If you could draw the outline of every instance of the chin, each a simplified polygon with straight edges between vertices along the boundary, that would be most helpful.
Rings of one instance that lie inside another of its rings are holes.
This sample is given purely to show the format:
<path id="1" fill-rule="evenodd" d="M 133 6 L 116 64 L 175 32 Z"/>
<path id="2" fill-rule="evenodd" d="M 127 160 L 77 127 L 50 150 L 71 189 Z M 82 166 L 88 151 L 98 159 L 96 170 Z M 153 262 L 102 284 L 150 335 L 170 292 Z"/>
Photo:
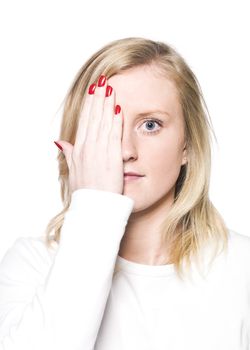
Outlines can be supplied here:
<path id="1" fill-rule="evenodd" d="M 125 192 L 124 195 L 134 200 L 134 205 L 131 214 L 140 213 L 147 213 L 145 212 L 150 211 L 154 208 L 155 204 L 157 206 L 158 201 L 149 201 L 149 199 L 142 198 L 138 198 L 138 196 L 134 196 Z"/>
<path id="2" fill-rule="evenodd" d="M 133 195 L 132 191 L 130 192 L 129 190 L 129 192 L 125 190 L 123 194 L 128 197 L 134 200 L 134 206 L 132 211 L 131 214 L 139 213 L 144 214 L 148 214 L 155 211 L 162 210 L 163 207 L 168 208 L 173 204 L 174 198 L 174 187 L 172 190 L 168 191 L 163 196 L 160 192 L 158 196 L 155 193 L 155 196 L 144 196 L 141 194 L 136 193 L 138 194 Z"/>

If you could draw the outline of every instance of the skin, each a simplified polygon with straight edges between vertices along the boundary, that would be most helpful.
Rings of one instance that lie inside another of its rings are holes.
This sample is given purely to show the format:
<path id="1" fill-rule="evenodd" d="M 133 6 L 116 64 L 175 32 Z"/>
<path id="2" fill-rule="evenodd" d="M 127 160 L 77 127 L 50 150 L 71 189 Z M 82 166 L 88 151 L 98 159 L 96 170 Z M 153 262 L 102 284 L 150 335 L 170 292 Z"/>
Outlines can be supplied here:
<path id="1" fill-rule="evenodd" d="M 145 176 L 136 181 L 124 182 L 124 189 L 123 193 L 135 201 L 133 211 L 129 218 L 123 238 L 122 238 L 118 255 L 128 260 L 138 263 L 150 265 L 158 265 L 169 263 L 165 248 L 161 245 L 161 237 L 159 231 L 159 226 L 163 221 L 173 202 L 175 186 L 181 167 L 187 161 L 185 145 L 184 119 L 176 88 L 173 82 L 164 77 L 155 65 L 143 66 L 133 68 L 111 77 L 108 82 L 114 89 L 116 102 L 121 106 L 123 113 L 122 148 L 124 171 L 133 171 Z M 156 110 L 166 111 L 168 115 L 156 113 L 143 116 L 137 114 Z M 161 127 L 155 122 L 149 121 L 155 118 L 163 122 Z"/>

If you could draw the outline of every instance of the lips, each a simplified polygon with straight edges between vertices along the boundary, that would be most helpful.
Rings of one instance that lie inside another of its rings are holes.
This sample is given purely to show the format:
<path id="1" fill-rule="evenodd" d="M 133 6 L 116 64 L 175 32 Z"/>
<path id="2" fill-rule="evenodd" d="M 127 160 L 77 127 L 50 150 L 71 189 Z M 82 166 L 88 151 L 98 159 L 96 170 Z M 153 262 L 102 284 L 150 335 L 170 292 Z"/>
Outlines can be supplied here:
<path id="1" fill-rule="evenodd" d="M 134 172 L 126 172 L 125 171 L 124 176 L 133 176 L 142 177 L 145 176 Z"/>
<path id="2" fill-rule="evenodd" d="M 146 175 L 142 175 L 134 172 L 125 172 L 124 175 L 124 181 L 127 183 L 133 183 L 135 181 L 140 181 L 138 180 L 145 176 Z"/>

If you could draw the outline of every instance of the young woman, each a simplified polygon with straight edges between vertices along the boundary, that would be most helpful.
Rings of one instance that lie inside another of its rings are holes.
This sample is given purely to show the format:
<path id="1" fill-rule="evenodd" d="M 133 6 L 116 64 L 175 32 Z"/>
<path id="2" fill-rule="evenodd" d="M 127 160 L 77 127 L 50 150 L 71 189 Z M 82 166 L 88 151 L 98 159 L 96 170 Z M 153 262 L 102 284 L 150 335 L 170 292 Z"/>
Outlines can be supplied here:
<path id="1" fill-rule="evenodd" d="M 212 127 L 201 89 L 195 75 L 180 54 L 167 44 L 142 38 L 126 38 L 109 43 L 91 56 L 78 73 L 66 97 L 59 139 L 56 143 L 60 149 L 58 156 L 62 198 L 64 209 L 50 221 L 42 237 L 20 237 L 5 255 L 0 266 L 0 348 L 6 350 L 68 349 L 75 350 L 154 350 L 159 349 L 184 350 L 250 350 L 250 239 L 227 228 L 221 216 L 209 199 L 210 153 Z"/>

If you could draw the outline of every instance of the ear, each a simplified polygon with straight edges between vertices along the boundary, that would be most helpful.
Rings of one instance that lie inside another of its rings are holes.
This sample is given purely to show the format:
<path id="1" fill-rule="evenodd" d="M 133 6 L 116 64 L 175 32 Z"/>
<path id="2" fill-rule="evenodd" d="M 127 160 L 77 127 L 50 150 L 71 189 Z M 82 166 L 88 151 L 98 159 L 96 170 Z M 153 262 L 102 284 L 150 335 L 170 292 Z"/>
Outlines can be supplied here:
<path id="1" fill-rule="evenodd" d="M 187 162 L 187 155 L 186 142 L 183 149 L 183 152 L 182 161 L 181 165 L 185 165 Z"/>

